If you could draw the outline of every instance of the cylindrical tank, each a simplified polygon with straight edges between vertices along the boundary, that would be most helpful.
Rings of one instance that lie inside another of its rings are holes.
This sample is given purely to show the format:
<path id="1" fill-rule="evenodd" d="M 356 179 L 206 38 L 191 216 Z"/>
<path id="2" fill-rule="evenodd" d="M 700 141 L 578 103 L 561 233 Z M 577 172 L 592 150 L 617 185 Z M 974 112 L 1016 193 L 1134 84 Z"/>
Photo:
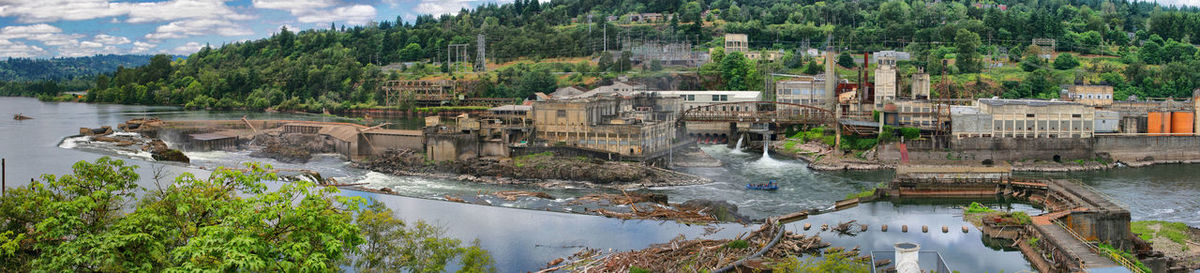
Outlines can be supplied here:
<path id="1" fill-rule="evenodd" d="M 1193 122 L 1194 114 L 1191 112 L 1187 112 L 1180 111 L 1172 113 L 1172 129 L 1171 131 L 1173 135 L 1191 135 L 1194 129 L 1193 126 Z"/>
<path id="2" fill-rule="evenodd" d="M 1147 133 L 1151 135 L 1159 135 L 1164 132 L 1162 130 L 1163 116 L 1161 112 L 1149 112 L 1147 115 Z"/>
<path id="3" fill-rule="evenodd" d="M 901 273 L 918 273 L 922 272 L 918 262 L 919 256 L 920 245 L 916 243 L 903 242 L 894 244 L 895 250 L 895 256 L 896 272 Z"/>

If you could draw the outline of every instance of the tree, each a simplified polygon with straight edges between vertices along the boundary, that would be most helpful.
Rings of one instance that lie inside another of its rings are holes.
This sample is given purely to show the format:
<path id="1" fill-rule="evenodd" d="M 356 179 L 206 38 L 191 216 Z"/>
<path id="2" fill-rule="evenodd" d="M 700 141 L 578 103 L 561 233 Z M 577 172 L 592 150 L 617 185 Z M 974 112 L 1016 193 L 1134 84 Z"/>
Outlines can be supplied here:
<path id="1" fill-rule="evenodd" d="M 528 97 L 538 92 L 549 93 L 553 92 L 557 87 L 557 83 L 556 78 L 545 69 L 536 69 L 534 70 L 525 72 L 521 77 L 517 84 L 517 94 L 513 97 L 522 98 Z"/>
<path id="2" fill-rule="evenodd" d="M 1078 66 L 1079 62 L 1072 54 L 1068 53 L 1063 53 L 1055 58 L 1053 65 L 1055 69 L 1061 70 L 1065 70 L 1072 69 Z"/>
<path id="3" fill-rule="evenodd" d="M 450 249 L 462 256 L 461 263 L 475 272 L 487 272 L 491 258 L 478 247 L 461 248 L 456 240 L 440 238 L 434 227 L 419 224 L 408 241 L 369 241 L 353 217 L 363 203 L 360 198 L 340 196 L 335 187 L 319 187 L 304 181 L 286 183 L 271 191 L 263 181 L 279 180 L 269 167 L 251 163 L 243 170 L 217 169 L 205 180 L 186 173 L 176 177 L 173 183 L 148 191 L 138 186 L 135 166 L 126 166 L 123 161 L 103 157 L 92 163 L 82 161 L 73 165 L 73 174 L 61 176 L 44 175 L 41 181 L 13 189 L 0 199 L 0 268 L 24 272 L 180 272 L 184 271 L 277 272 L 338 272 L 360 245 L 398 244 L 405 249 L 419 249 L 399 262 L 421 265 L 425 268 L 442 268 L 450 260 L 433 258 L 439 248 Z M 143 192 L 141 200 L 136 200 L 137 192 Z"/>
<path id="4" fill-rule="evenodd" d="M 629 51 L 622 51 L 619 58 L 617 62 L 617 72 L 623 72 L 628 71 L 632 69 L 632 53 Z"/>
<path id="5" fill-rule="evenodd" d="M 1037 69 L 1045 67 L 1046 64 L 1044 59 L 1040 55 L 1041 53 L 1038 46 L 1030 44 L 1024 51 L 1024 56 L 1020 64 L 1022 69 L 1027 72 L 1031 72 Z"/>
<path id="6" fill-rule="evenodd" d="M 1058 94 L 1060 89 L 1058 79 L 1054 77 L 1052 73 L 1048 69 L 1040 68 L 1026 75 L 1025 79 L 1021 84 L 1028 87 L 1030 94 L 1039 98 L 1047 99 L 1058 98 Z"/>
<path id="7" fill-rule="evenodd" d="M 842 51 L 838 56 L 836 61 L 838 65 L 847 68 L 853 68 L 856 66 L 853 58 L 848 52 Z"/>
<path id="8" fill-rule="evenodd" d="M 695 1 L 690 1 L 683 5 L 678 14 L 680 22 L 687 23 L 701 23 L 702 18 L 701 17 L 703 11 L 699 3 Z"/>
<path id="9" fill-rule="evenodd" d="M 803 70 L 803 74 L 814 75 L 822 73 L 823 69 L 822 65 L 815 60 L 811 60 L 804 66 Z"/>
<path id="10" fill-rule="evenodd" d="M 748 74 L 752 69 L 748 61 L 741 52 L 732 52 L 723 58 L 720 65 L 721 77 L 724 82 L 725 82 L 727 90 L 745 90 L 749 87 Z"/>
<path id="11" fill-rule="evenodd" d="M 608 71 L 613 69 L 613 57 L 611 53 L 606 50 L 599 55 L 597 63 L 597 71 Z"/>
<path id="12" fill-rule="evenodd" d="M 444 230 L 421 221 L 409 226 L 402 221 L 394 218 L 394 212 L 377 200 L 370 204 L 369 209 L 362 211 L 355 223 L 361 227 L 367 242 L 358 248 L 362 256 L 352 264 L 360 272 L 443 272 L 447 263 L 457 257 L 462 257 L 463 267 L 459 272 L 495 272 L 490 256 L 476 245 L 462 248 L 460 241 L 443 237 Z"/>
<path id="13" fill-rule="evenodd" d="M 964 29 L 959 29 L 955 37 L 957 52 L 956 65 L 961 73 L 978 73 L 981 69 L 981 58 L 978 49 L 980 45 L 980 39 L 979 35 L 968 30 Z"/>

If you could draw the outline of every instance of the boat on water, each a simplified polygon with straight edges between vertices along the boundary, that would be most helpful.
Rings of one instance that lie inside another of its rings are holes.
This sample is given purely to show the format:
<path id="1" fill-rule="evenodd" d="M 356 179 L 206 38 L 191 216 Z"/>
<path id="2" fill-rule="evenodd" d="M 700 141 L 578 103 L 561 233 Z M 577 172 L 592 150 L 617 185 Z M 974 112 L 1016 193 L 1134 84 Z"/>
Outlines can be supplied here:
<path id="1" fill-rule="evenodd" d="M 25 116 L 21 114 L 15 114 L 13 118 L 15 120 L 23 120 L 34 119 L 31 117 Z"/>
<path id="2" fill-rule="evenodd" d="M 770 180 L 768 183 L 764 184 L 748 184 L 746 185 L 746 189 L 750 190 L 754 190 L 773 191 L 778 190 L 778 184 L 776 180 Z"/>

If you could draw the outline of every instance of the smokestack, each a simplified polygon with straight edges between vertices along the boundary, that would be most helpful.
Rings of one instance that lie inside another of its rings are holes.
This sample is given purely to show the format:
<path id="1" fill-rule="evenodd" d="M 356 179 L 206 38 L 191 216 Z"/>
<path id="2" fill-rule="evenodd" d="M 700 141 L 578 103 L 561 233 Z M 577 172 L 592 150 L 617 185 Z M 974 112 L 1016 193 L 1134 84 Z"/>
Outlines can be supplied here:
<path id="1" fill-rule="evenodd" d="M 835 111 L 838 103 L 837 100 L 836 88 L 837 80 L 836 71 L 834 67 L 835 63 L 834 61 L 835 57 L 834 51 L 834 47 L 831 43 L 827 41 L 826 56 L 825 87 L 825 99 L 826 97 L 825 108 L 831 111 Z"/>

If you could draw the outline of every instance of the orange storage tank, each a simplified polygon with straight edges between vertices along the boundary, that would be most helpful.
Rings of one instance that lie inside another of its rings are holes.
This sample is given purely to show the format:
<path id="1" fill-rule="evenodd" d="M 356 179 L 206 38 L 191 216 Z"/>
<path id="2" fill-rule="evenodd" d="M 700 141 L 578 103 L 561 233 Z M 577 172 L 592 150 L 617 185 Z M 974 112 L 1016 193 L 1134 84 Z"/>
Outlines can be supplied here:
<path id="1" fill-rule="evenodd" d="M 1147 120 L 1147 133 L 1151 135 L 1159 135 L 1164 133 L 1162 129 L 1163 121 L 1163 112 L 1149 112 Z"/>
<path id="2" fill-rule="evenodd" d="M 1172 115 L 1172 127 L 1171 131 L 1173 135 L 1192 135 L 1194 129 L 1193 122 L 1194 114 L 1191 112 L 1173 112 Z"/>

